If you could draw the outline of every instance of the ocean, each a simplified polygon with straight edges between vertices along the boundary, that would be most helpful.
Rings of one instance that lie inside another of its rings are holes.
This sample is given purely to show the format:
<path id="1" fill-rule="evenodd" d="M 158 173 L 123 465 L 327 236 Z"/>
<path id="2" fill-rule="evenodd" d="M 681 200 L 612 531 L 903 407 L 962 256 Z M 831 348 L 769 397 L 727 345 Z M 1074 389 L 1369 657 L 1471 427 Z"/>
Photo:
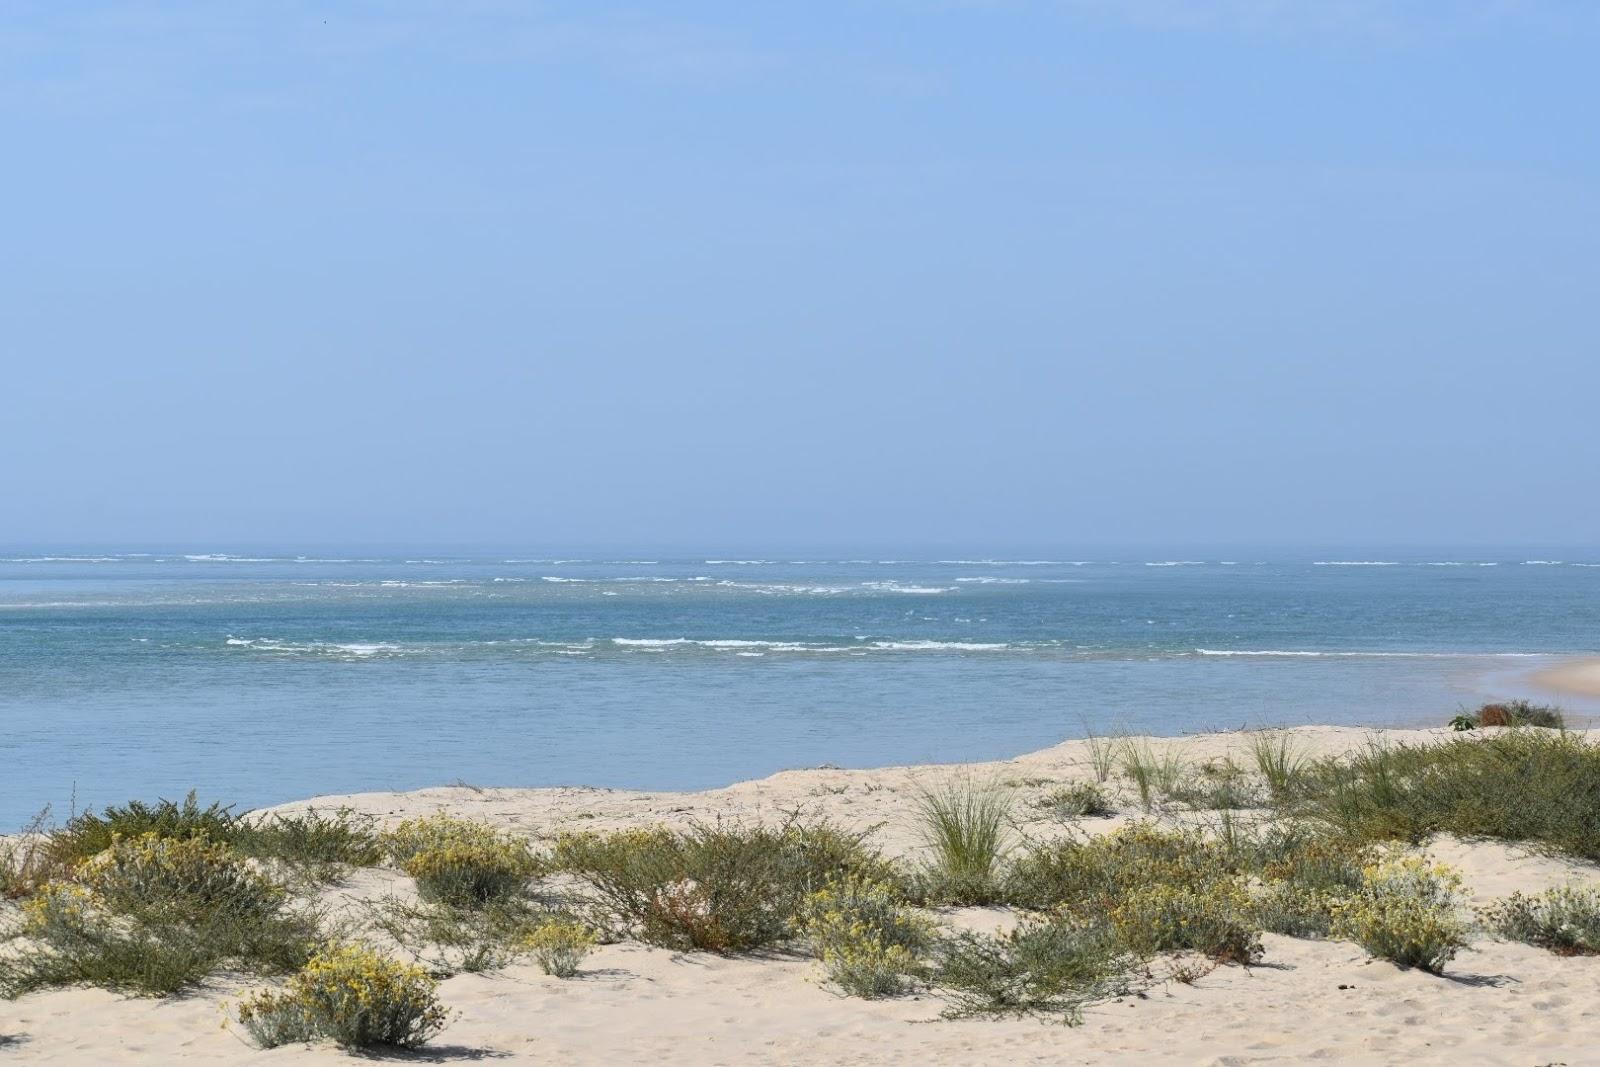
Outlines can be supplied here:
<path id="1" fill-rule="evenodd" d="M 320 794 L 447 784 L 703 789 L 788 768 L 1004 758 L 1092 731 L 1178 732 L 1280 724 L 1434 725 L 1488 698 L 1535 694 L 1524 676 L 1560 656 L 1594 652 L 1600 643 L 1600 552 L 1564 557 L 1415 553 L 1167 559 L 1131 552 L 1088 558 L 547 558 L 514 554 L 9 552 L 0 562 L 0 828 L 13 829 L 48 803 L 56 815 L 136 798 L 199 796 L 250 807 Z M 1565 700 L 1582 715 L 1600 709 Z"/>

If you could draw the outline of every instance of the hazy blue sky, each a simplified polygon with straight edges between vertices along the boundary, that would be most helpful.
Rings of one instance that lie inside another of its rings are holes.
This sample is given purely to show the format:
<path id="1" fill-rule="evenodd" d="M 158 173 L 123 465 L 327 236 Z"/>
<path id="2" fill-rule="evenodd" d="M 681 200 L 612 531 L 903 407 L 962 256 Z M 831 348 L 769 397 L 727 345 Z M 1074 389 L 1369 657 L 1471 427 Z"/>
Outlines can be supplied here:
<path id="1" fill-rule="evenodd" d="M 1600 524 L 1600 6 L 1585 0 L 877 0 L 777 3 L 51 3 L 0 11 L 0 543 L 316 543 L 370 541 L 673 545 L 1592 541 Z"/>

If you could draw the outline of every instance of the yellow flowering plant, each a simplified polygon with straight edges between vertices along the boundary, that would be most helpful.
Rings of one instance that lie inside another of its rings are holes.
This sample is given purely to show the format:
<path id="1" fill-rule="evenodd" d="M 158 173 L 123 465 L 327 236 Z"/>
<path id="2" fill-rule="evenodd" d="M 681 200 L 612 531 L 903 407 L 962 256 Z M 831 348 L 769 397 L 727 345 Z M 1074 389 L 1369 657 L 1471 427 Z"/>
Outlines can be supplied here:
<path id="1" fill-rule="evenodd" d="M 1334 903 L 1333 936 L 1355 941 L 1376 957 L 1437 974 L 1467 941 L 1468 927 L 1461 914 L 1462 880 L 1454 869 L 1433 863 L 1423 856 L 1393 856 L 1363 870 L 1362 884 L 1347 898 Z"/>
<path id="2" fill-rule="evenodd" d="M 414 1048 L 427 1042 L 445 1027 L 450 1013 L 437 1000 L 438 983 L 419 967 L 399 962 L 358 944 L 330 947 L 314 957 L 280 990 L 262 990 L 245 998 L 235 1006 L 238 1022 L 262 1048 L 322 1038 L 350 1048 L 390 1047 Z"/>

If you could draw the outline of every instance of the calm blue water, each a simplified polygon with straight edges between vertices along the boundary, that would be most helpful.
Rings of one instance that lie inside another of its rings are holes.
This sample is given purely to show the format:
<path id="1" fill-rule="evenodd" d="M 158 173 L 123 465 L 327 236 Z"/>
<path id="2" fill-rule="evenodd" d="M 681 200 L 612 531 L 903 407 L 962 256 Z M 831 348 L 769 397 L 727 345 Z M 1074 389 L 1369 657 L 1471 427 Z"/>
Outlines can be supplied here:
<path id="1" fill-rule="evenodd" d="M 0 564 L 0 826 L 14 826 L 48 801 L 57 810 L 188 791 L 252 806 L 323 793 L 450 783 L 696 788 L 823 762 L 853 765 L 1005 757 L 1096 728 L 1165 732 L 1274 723 L 1438 724 L 1466 702 L 1530 692 L 1520 676 L 1555 656 L 1600 648 L 1600 551 L 1555 561 L 1442 555 L 1179 561 L 1129 555 L 1096 560 L 595 560 L 411 555 L 381 558 L 14 554 Z"/>

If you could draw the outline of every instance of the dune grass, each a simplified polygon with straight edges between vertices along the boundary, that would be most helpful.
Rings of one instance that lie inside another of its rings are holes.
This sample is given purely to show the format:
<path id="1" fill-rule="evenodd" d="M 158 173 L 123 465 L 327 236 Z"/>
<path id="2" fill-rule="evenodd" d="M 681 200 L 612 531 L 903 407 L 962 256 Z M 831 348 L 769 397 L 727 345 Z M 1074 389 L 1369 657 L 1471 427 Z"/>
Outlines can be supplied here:
<path id="1" fill-rule="evenodd" d="M 922 895 L 932 903 L 974 905 L 994 903 L 999 899 L 1003 859 L 1010 842 L 1014 792 L 998 782 L 955 777 L 935 787 L 921 789 L 916 796 L 919 829 L 929 857 L 921 873 Z"/>

